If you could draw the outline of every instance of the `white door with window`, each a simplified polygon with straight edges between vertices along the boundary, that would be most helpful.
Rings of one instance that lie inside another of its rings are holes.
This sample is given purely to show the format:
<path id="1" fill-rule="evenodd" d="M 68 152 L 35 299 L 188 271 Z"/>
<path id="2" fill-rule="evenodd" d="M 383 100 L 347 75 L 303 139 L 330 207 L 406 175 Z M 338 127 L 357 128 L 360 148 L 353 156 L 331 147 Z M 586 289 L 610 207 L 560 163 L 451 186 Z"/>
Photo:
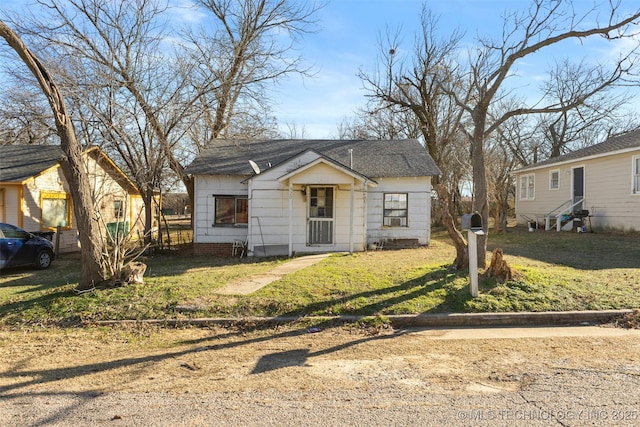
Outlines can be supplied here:
<path id="1" fill-rule="evenodd" d="M 333 245 L 334 239 L 334 187 L 310 187 L 308 191 L 308 223 L 307 246 L 329 245 Z"/>

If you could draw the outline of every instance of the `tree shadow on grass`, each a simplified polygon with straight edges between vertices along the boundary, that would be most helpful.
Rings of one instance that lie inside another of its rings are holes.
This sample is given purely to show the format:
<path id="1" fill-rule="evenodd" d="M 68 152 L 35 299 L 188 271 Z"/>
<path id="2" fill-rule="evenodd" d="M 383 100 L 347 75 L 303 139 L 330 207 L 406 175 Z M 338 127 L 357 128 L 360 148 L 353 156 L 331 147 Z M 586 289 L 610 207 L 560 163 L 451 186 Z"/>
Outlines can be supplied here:
<path id="1" fill-rule="evenodd" d="M 584 233 L 547 231 L 537 230 L 531 233 L 521 229 L 513 229 L 508 232 L 490 236 L 487 247 L 488 253 L 497 247 L 502 248 L 506 256 L 517 256 L 537 260 L 551 264 L 563 265 L 584 270 L 595 270 L 617 268 L 638 268 L 640 256 L 639 234 L 635 233 Z"/>
<path id="2" fill-rule="evenodd" d="M 460 277 L 465 277 L 465 272 L 452 272 L 444 265 L 421 276 L 394 286 L 350 294 L 328 300 L 316 302 L 277 315 L 283 318 L 295 316 L 352 315 L 369 316 L 383 314 L 415 314 L 414 310 L 409 310 L 404 313 L 397 313 L 394 307 L 421 297 L 427 297 L 432 294 L 431 300 L 444 300 L 425 310 L 425 312 L 435 312 L 458 311 L 463 309 L 464 303 L 470 296 L 468 289 L 460 291 L 453 282 Z"/>
<path id="3" fill-rule="evenodd" d="M 44 311 L 48 311 L 47 307 L 48 307 L 56 300 L 62 298 L 66 298 L 70 296 L 70 292 L 65 290 L 66 291 L 59 291 L 46 294 L 26 300 L 19 301 L 0 305 L 0 318 L 6 319 L 15 314 L 20 317 L 19 313 L 26 310 L 40 306 Z M 74 315 L 69 318 L 63 319 L 57 319 L 54 323 L 59 326 L 65 326 L 74 325 L 80 323 L 80 318 Z M 48 322 L 42 320 L 43 324 Z"/>
<path id="4" fill-rule="evenodd" d="M 18 286 L 31 287 L 38 286 L 43 289 L 68 284 L 77 284 L 81 271 L 80 257 L 78 253 L 66 253 L 57 256 L 49 268 L 44 270 L 39 270 L 32 267 L 17 267 L 0 270 L 0 287 L 7 287 Z M 287 259 L 280 257 L 258 258 L 214 258 L 207 256 L 182 256 L 178 254 L 158 254 L 139 259 L 147 265 L 145 277 L 162 275 L 171 276 L 178 276 L 194 268 L 210 268 L 258 264 Z"/>
<path id="5" fill-rule="evenodd" d="M 82 298 L 78 294 L 73 292 L 80 276 L 80 260 L 77 254 L 73 253 L 64 255 L 47 270 L 38 270 L 23 267 L 1 270 L 0 283 L 0 288 L 12 288 L 7 290 L 6 296 L 0 299 L 0 320 L 12 312 L 25 311 L 37 306 L 42 306 L 45 311 L 50 311 L 51 304 L 62 299 Z M 152 270 L 148 269 L 145 278 L 152 274 L 166 274 L 167 277 L 180 275 L 191 269 L 203 267 L 210 268 L 238 265 L 247 265 L 271 262 L 280 258 L 253 258 L 212 259 L 208 257 L 198 257 L 187 260 L 181 259 L 173 255 L 159 255 L 146 260 Z M 66 326 L 75 321 L 79 323 L 79 317 L 71 314 L 67 318 L 61 319 L 60 323 Z M 63 286 L 67 291 L 59 291 Z M 99 289 L 97 292 L 108 292 Z M 172 259 L 177 261 L 171 264 Z"/>

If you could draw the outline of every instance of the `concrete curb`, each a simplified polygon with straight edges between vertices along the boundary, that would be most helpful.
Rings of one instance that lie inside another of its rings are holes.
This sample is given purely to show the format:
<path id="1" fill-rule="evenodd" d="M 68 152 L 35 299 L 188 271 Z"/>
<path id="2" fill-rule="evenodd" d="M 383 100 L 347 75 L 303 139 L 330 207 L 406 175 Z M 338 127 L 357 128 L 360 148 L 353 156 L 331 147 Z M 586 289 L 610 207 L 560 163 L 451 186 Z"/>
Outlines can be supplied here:
<path id="1" fill-rule="evenodd" d="M 381 316 L 387 319 L 394 328 L 419 327 L 494 327 L 559 326 L 568 326 L 601 324 L 610 322 L 625 315 L 633 313 L 632 309 L 618 310 L 542 312 L 490 313 L 444 313 L 413 315 L 399 315 Z M 376 316 L 357 316 L 318 316 L 300 317 L 290 316 L 268 317 L 222 318 L 126 320 L 102 321 L 90 322 L 94 325 L 102 325 L 143 324 L 167 326 L 204 326 L 217 325 L 221 326 L 244 325 L 260 325 L 283 324 L 302 322 L 315 324 L 324 322 L 339 323 L 352 323 L 366 319 L 374 318 Z"/>
<path id="2" fill-rule="evenodd" d="M 557 326 L 566 325 L 599 324 L 610 322 L 627 314 L 633 313 L 633 309 L 623 310 L 579 311 L 547 312 L 485 313 L 454 313 L 432 314 L 413 316 L 390 316 L 392 325 L 432 327 L 466 327 L 483 326 L 487 327 L 496 326 Z"/>

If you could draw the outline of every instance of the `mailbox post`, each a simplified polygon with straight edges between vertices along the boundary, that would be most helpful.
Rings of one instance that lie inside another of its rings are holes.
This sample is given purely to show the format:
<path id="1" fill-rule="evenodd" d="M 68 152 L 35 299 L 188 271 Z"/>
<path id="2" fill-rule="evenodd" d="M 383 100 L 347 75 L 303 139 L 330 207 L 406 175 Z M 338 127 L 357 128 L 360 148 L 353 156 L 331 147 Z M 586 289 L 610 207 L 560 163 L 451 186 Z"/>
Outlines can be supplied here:
<path id="1" fill-rule="evenodd" d="M 478 277 L 477 242 L 477 236 L 485 234 L 483 230 L 482 218 L 478 213 L 466 214 L 461 217 L 461 228 L 468 231 L 468 246 L 469 266 L 469 270 L 471 290 L 471 294 L 474 298 L 478 296 Z"/>

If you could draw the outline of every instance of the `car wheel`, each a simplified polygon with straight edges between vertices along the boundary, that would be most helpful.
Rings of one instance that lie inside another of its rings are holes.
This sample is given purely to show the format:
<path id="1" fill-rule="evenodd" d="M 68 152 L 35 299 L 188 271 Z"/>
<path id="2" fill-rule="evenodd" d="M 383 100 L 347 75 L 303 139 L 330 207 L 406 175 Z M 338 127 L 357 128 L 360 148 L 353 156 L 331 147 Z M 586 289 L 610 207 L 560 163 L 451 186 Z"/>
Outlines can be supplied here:
<path id="1" fill-rule="evenodd" d="M 38 253 L 35 264 L 37 269 L 47 269 L 51 264 L 53 258 L 53 254 L 51 250 L 47 249 L 44 249 L 39 252 Z"/>

